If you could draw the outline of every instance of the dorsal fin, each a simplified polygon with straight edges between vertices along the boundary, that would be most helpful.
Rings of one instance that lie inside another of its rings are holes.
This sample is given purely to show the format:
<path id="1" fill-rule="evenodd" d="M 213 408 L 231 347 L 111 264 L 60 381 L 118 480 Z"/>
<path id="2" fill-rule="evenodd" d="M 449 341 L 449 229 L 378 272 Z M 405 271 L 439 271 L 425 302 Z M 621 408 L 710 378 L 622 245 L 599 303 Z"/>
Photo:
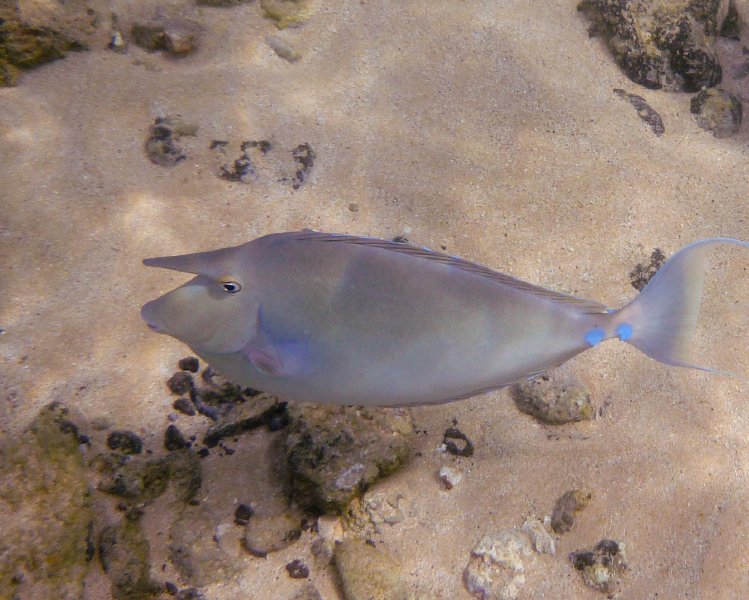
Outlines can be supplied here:
<path id="1" fill-rule="evenodd" d="M 293 235 L 293 239 L 300 240 L 310 240 L 329 243 L 345 243 L 368 246 L 405 254 L 449 265 L 466 272 L 478 275 L 558 303 L 571 305 L 587 313 L 598 314 L 609 312 L 607 307 L 597 302 L 563 294 L 535 285 L 523 281 L 458 257 L 448 255 L 425 248 L 413 246 L 405 243 L 393 242 L 376 238 L 352 236 L 340 234 L 329 234 L 311 231 L 303 231 Z"/>

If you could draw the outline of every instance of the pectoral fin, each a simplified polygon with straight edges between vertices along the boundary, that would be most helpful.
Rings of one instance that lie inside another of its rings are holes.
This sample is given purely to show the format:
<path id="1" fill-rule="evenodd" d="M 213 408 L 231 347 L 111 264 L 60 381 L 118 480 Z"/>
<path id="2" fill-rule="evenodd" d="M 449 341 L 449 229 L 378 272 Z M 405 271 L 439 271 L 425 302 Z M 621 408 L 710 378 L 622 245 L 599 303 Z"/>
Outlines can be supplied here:
<path id="1" fill-rule="evenodd" d="M 244 353 L 250 362 L 259 370 L 265 374 L 273 376 L 280 376 L 284 374 L 283 364 L 278 354 L 272 350 L 254 347 L 245 348 Z"/>

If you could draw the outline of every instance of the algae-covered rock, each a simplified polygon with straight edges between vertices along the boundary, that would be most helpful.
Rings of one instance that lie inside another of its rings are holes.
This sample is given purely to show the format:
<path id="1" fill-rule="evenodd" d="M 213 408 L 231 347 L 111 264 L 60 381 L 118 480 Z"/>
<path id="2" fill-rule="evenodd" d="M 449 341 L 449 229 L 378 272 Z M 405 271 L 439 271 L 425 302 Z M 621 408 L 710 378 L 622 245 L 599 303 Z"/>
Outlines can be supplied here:
<path id="1" fill-rule="evenodd" d="M 183 449 L 170 453 L 167 457 L 148 459 L 136 456 L 122 455 L 117 453 L 99 454 L 91 462 L 101 475 L 97 489 L 136 502 L 146 502 L 161 496 L 171 482 L 177 498 L 186 502 L 192 499 L 200 488 L 202 476 L 199 457 L 190 449 Z"/>
<path id="2" fill-rule="evenodd" d="M 268 554 L 286 548 L 298 540 L 301 536 L 303 516 L 295 510 L 287 510 L 277 514 L 265 516 L 253 516 L 246 525 L 244 540 L 245 548 L 252 554 L 259 557 L 264 557 Z"/>
<path id="3" fill-rule="evenodd" d="M 149 51 L 163 50 L 174 57 L 182 57 L 197 49 L 201 35 L 201 27 L 196 23 L 186 19 L 157 17 L 151 21 L 143 23 L 135 23 L 132 28 L 131 35 L 135 44 Z"/>
<path id="4" fill-rule="evenodd" d="M 582 489 L 575 489 L 567 492 L 560 497 L 555 504 L 551 519 L 551 526 L 554 532 L 560 534 L 569 531 L 575 521 L 578 514 L 588 506 L 592 497 L 592 492 Z"/>
<path id="5" fill-rule="evenodd" d="M 650 89 L 695 92 L 702 88 L 714 86 L 721 82 L 722 70 L 716 54 L 712 47 L 727 12 L 727 0 L 675 0 L 668 2 L 654 2 L 650 0 L 583 0 L 578 7 L 594 22 L 590 33 L 603 35 L 617 62 L 631 80 Z"/>
<path id="6" fill-rule="evenodd" d="M 218 516 L 211 511 L 201 506 L 187 506 L 172 523 L 169 533 L 169 546 L 170 558 L 184 579 L 192 585 L 200 587 L 230 578 L 240 571 L 244 564 L 241 549 L 241 530 L 229 522 L 222 522 Z"/>
<path id="7" fill-rule="evenodd" d="M 99 557 L 103 568 L 112 584 L 112 593 L 114 600 L 145 600 L 152 597 L 161 592 L 163 586 L 150 577 L 149 544 L 142 530 L 139 522 L 129 519 L 125 519 L 119 524 L 106 527 L 100 534 L 98 544 Z"/>
<path id="8" fill-rule="evenodd" d="M 311 17 L 314 8 L 312 0 L 260 0 L 260 5 L 266 17 L 274 20 L 278 29 L 284 29 L 290 26 L 298 26 L 306 22 Z"/>
<path id="9" fill-rule="evenodd" d="M 342 525 L 345 531 L 352 533 L 363 539 L 381 533 L 384 525 L 394 525 L 403 521 L 405 517 L 403 505 L 405 504 L 401 495 L 387 495 L 369 490 L 361 499 L 354 499 L 350 504 L 342 516 Z"/>
<path id="10" fill-rule="evenodd" d="M 737 133 L 740 129 L 742 117 L 742 105 L 741 100 L 738 96 L 717 88 L 711 88 L 700 92 L 691 99 L 690 106 L 690 111 L 700 127 L 710 132 L 717 138 L 729 137 Z"/>
<path id="11" fill-rule="evenodd" d="M 383 550 L 375 547 L 362 540 L 346 540 L 336 545 L 334 555 L 335 565 L 341 585 L 341 589 L 346 600 L 407 600 L 409 596 L 409 590 L 404 581 L 402 570 L 399 563 L 390 555 Z"/>
<path id="12" fill-rule="evenodd" d="M 0 0 L 0 86 L 16 86 L 21 72 L 64 57 L 69 51 L 84 49 L 84 44 L 52 28 L 26 22 L 20 12 L 17 0 Z"/>
<path id="13" fill-rule="evenodd" d="M 397 470 L 409 457 L 414 430 L 410 411 L 400 409 L 385 409 L 295 404 L 288 408 L 291 421 L 285 443 L 292 498 L 302 506 L 324 512 L 341 513 L 352 499 L 360 495 L 376 480 Z"/>
<path id="14" fill-rule="evenodd" d="M 0 519 L 3 525 L 0 540 L 0 600 L 22 598 L 80 598 L 82 593 L 82 581 L 91 552 L 90 535 L 93 519 L 89 489 L 84 473 L 77 426 L 70 420 L 69 412 L 62 404 L 53 403 L 42 410 L 26 431 L 14 438 L 6 441 L 0 447 Z"/>
<path id="15" fill-rule="evenodd" d="M 608 594 L 615 594 L 620 590 L 621 580 L 627 568 L 625 544 L 619 541 L 604 539 L 591 549 L 571 553 L 569 557 L 575 568 L 580 571 L 586 584 L 596 590 Z"/>
<path id="16" fill-rule="evenodd" d="M 535 417 L 544 422 L 552 424 L 560 424 L 591 419 L 595 412 L 588 392 L 578 378 L 564 369 L 555 369 L 511 387 L 511 394 L 516 404 L 520 410 Z"/>

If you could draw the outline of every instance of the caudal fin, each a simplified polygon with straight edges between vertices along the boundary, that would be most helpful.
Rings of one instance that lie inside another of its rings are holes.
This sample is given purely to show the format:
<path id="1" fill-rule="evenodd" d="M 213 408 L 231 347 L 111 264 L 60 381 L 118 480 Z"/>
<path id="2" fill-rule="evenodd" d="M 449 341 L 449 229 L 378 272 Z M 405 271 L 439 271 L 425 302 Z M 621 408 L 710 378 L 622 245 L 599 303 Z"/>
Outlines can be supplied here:
<path id="1" fill-rule="evenodd" d="M 617 333 L 622 340 L 632 344 L 649 356 L 659 361 L 670 365 L 688 367 L 709 371 L 714 370 L 687 363 L 689 342 L 695 330 L 701 305 L 704 279 L 705 258 L 709 251 L 719 245 L 726 244 L 738 245 L 749 248 L 749 243 L 729 238 L 711 238 L 692 243 L 679 251 L 666 262 L 637 297 L 614 316 L 618 325 Z"/>

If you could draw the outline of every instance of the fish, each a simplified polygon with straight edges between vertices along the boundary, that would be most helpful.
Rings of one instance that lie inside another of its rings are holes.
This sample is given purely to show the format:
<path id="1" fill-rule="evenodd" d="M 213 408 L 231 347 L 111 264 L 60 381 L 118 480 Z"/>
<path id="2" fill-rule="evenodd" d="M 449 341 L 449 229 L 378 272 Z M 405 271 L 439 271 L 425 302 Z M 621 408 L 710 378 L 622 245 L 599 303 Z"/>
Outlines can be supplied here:
<path id="1" fill-rule="evenodd" d="M 556 367 L 582 352 L 612 338 L 634 346 L 652 358 L 668 365 L 713 370 L 689 363 L 688 350 L 700 310 L 707 252 L 723 244 L 749 247 L 749 243 L 730 238 L 711 238 L 694 242 L 674 254 L 630 303 L 615 311 L 602 304 L 540 287 L 463 259 L 416 246 L 374 238 L 307 231 L 273 233 L 238 246 L 191 254 L 144 259 L 143 264 L 196 275 L 183 285 L 142 306 L 141 316 L 151 330 L 178 338 L 228 380 L 273 394 L 282 400 L 364 406 L 399 406 L 444 403 L 496 390 Z"/>

